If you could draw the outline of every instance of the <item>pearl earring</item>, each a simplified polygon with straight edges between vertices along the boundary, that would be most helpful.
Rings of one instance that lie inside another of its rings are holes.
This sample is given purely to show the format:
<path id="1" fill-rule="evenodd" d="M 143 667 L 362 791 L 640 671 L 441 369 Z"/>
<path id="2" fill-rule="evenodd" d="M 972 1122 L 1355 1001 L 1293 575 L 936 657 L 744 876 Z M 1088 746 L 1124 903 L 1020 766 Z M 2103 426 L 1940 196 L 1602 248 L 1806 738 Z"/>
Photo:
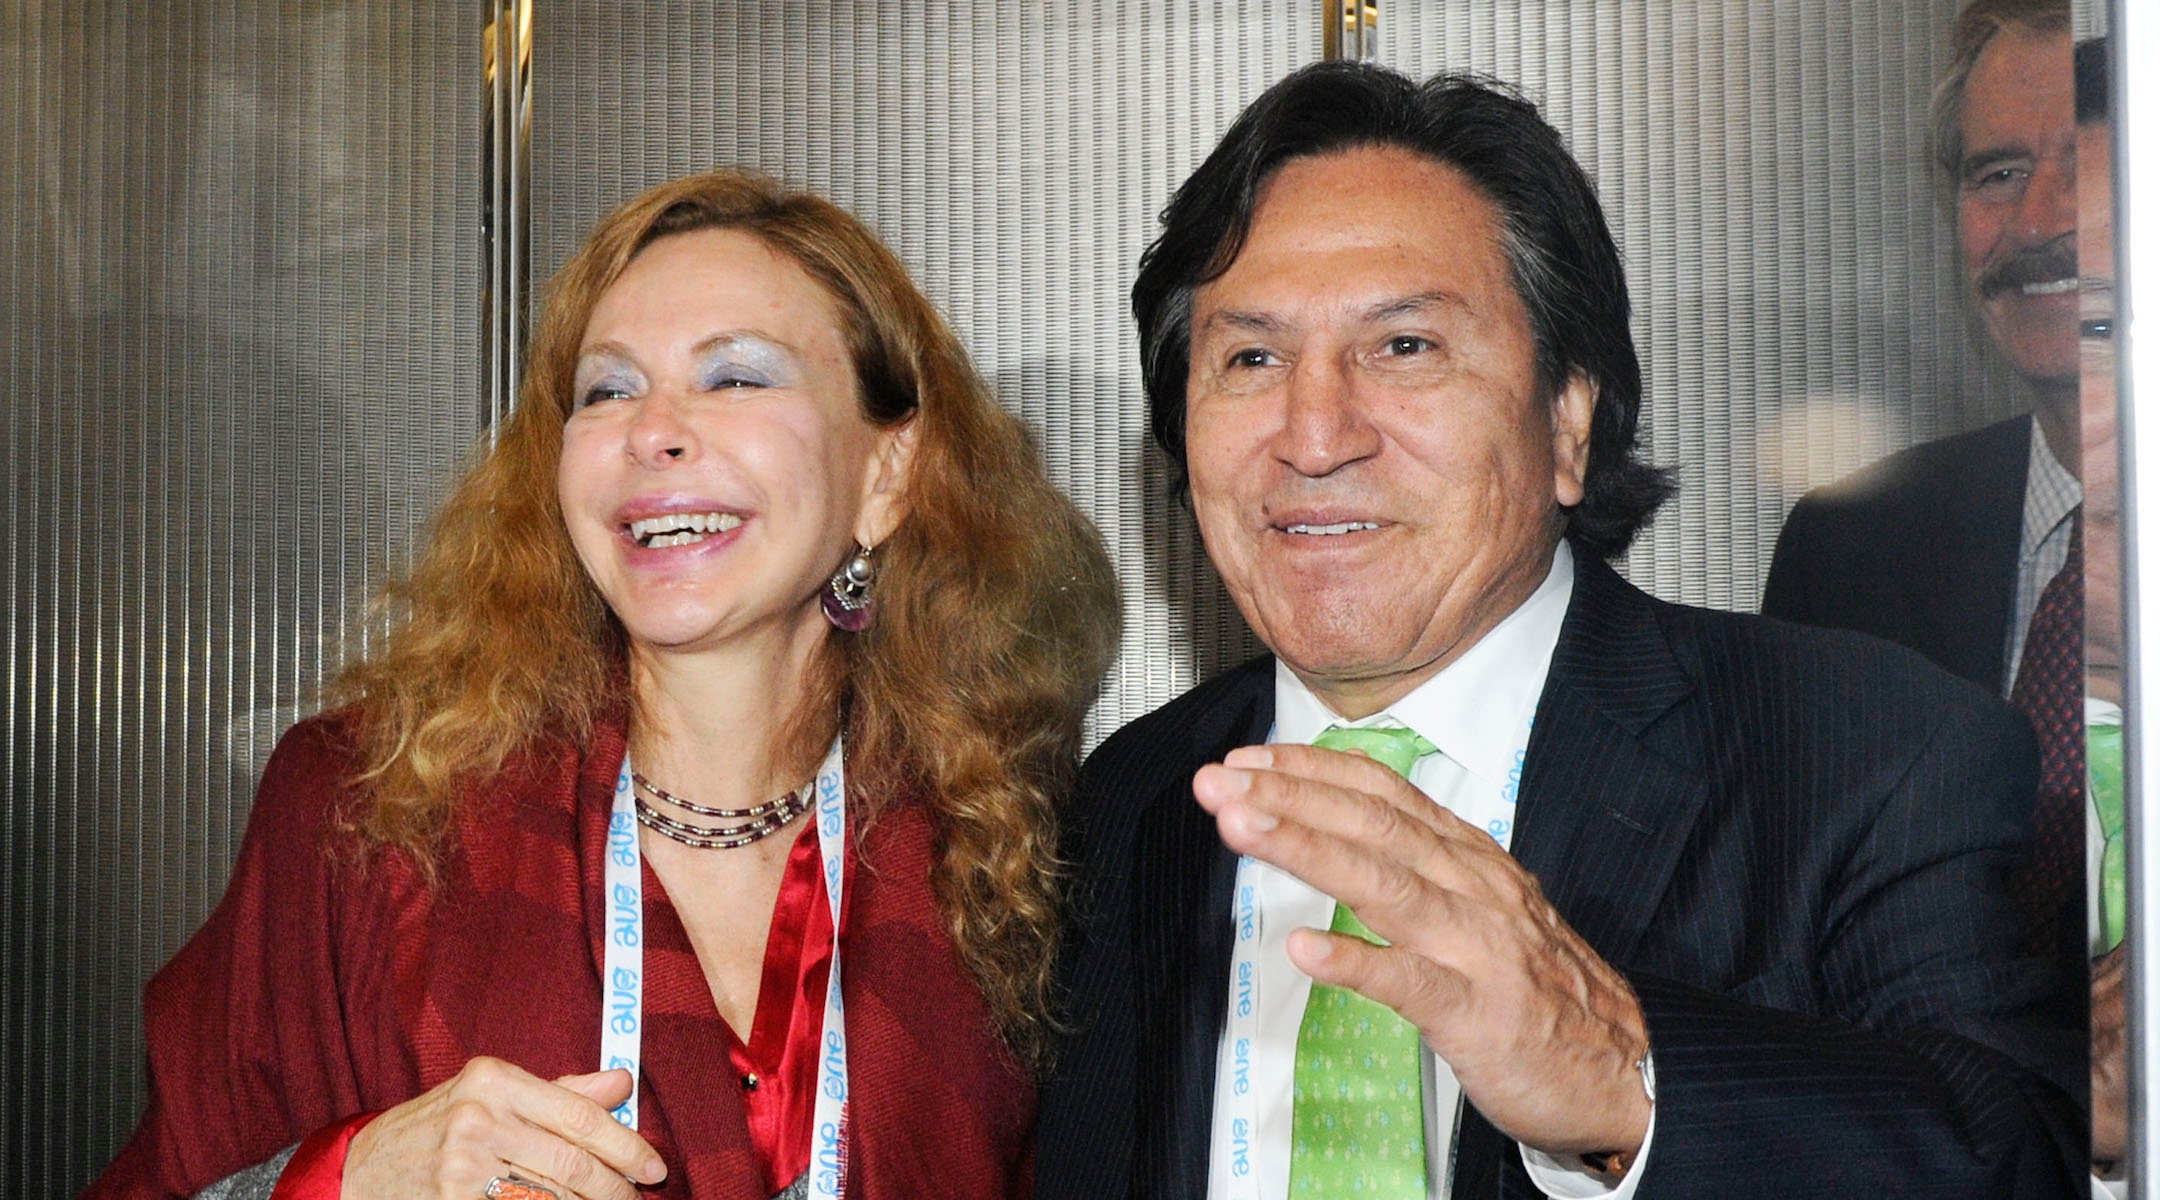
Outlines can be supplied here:
<path id="1" fill-rule="evenodd" d="M 875 615 L 875 602 L 870 593 L 876 574 L 872 548 L 858 544 L 857 549 L 831 578 L 820 598 L 824 615 L 835 627 L 848 632 L 860 632 L 872 625 Z"/>

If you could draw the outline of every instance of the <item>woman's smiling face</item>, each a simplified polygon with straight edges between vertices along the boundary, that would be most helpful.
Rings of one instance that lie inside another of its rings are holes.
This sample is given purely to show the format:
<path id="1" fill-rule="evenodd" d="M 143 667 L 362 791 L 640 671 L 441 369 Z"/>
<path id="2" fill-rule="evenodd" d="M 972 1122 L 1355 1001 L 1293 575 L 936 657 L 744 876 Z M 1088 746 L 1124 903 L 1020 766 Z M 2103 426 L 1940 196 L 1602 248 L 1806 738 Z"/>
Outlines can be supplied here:
<path id="1" fill-rule="evenodd" d="M 897 524 L 908 440 L 903 429 L 881 429 L 865 419 L 838 307 L 827 291 L 788 257 L 747 232 L 711 229 L 666 236 L 643 249 L 597 301 L 581 343 L 571 413 L 565 424 L 557 484 L 565 523 L 585 570 L 635 643 L 643 649 L 699 650 L 757 631 L 784 633 L 820 619 L 817 593 L 857 540 L 875 545 Z"/>

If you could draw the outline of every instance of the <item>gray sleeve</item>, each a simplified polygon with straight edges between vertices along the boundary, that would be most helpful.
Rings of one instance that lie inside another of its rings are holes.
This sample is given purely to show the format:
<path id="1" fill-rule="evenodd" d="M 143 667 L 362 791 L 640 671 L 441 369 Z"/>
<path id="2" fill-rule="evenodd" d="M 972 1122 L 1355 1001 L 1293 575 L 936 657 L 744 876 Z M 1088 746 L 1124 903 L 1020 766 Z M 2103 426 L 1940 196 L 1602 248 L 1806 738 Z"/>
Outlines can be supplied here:
<path id="1" fill-rule="evenodd" d="M 194 1200 L 268 1200 L 282 1172 L 297 1149 L 296 1145 L 287 1148 L 265 1161 L 243 1169 L 208 1186 L 196 1194 Z"/>

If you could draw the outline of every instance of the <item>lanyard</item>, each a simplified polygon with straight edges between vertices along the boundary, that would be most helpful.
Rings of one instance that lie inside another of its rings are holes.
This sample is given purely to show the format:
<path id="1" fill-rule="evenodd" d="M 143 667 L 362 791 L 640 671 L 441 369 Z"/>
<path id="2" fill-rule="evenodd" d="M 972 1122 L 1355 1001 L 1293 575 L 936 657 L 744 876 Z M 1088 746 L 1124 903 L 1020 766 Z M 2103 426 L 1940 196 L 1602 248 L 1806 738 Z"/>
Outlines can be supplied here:
<path id="1" fill-rule="evenodd" d="M 640 1079 L 643 977 L 642 860 L 635 817 L 631 764 L 627 752 L 614 791 L 609 827 L 604 887 L 608 913 L 604 951 L 600 1057 L 603 1069 L 628 1069 L 634 1082 L 630 1096 L 610 1114 L 622 1124 L 635 1130 Z M 842 997 L 840 932 L 846 833 L 844 758 L 841 740 L 836 738 L 815 778 L 815 814 L 823 876 L 833 927 L 833 945 L 819 1046 L 819 1064 L 813 1114 L 811 1163 L 808 1179 L 811 1195 L 836 1200 L 842 1195 L 846 1171 L 847 1045 Z"/>
<path id="2" fill-rule="evenodd" d="M 1217 1097 L 1228 1096 L 1228 1200 L 1259 1200 L 1262 1191 L 1255 1156 L 1260 1132 L 1258 1087 L 1253 1072 L 1255 1055 L 1259 1052 L 1259 953 L 1266 922 L 1266 904 L 1256 860 L 1240 855 L 1234 883 L 1232 910 L 1233 935 L 1231 969 L 1232 988 L 1227 1019 L 1231 1053 L 1227 1086 L 1217 1080 Z M 1529 736 L 1529 725 L 1525 724 L 1522 741 L 1515 747 L 1506 777 L 1498 789 L 1470 788 L 1457 793 L 1462 802 L 1455 815 L 1485 829 L 1505 851 L 1509 847 Z"/>

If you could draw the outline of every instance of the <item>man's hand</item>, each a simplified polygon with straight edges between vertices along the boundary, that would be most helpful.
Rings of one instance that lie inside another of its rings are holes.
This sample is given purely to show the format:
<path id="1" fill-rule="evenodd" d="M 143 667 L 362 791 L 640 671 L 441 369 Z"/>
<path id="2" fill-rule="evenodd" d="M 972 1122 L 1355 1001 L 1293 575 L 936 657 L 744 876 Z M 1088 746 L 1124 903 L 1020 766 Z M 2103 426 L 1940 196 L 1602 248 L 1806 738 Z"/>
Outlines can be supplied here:
<path id="1" fill-rule="evenodd" d="M 1360 755 L 1290 745 L 1243 747 L 1197 773 L 1193 790 L 1232 850 L 1271 863 L 1348 906 L 1390 946 L 1306 928 L 1291 933 L 1290 961 L 1320 983 L 1349 988 L 1395 1010 L 1419 1029 L 1426 1044 L 1451 1065 L 1467 1096 L 1495 1126 L 1525 1145 L 1555 1156 L 1640 1149 L 1651 1110 L 1635 1065 L 1648 1043 L 1640 1006 L 1626 981 L 1583 942 L 1544 898 L 1536 881 L 1486 834 L 1447 812 L 1390 770 Z"/>
<path id="2" fill-rule="evenodd" d="M 2126 944 L 2118 946 L 2092 967 L 2090 1019 L 2091 1154 L 2095 1163 L 2118 1163 L 2126 1156 L 2127 1084 L 2124 977 Z"/>

